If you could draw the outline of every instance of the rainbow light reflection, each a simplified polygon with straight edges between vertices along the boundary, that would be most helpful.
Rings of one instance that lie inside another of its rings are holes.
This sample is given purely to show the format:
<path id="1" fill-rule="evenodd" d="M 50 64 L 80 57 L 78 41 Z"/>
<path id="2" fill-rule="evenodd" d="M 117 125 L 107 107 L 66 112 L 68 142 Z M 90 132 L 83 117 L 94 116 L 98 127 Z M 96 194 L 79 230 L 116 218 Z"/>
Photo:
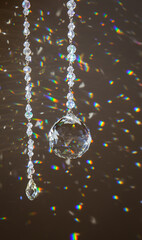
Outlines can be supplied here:
<path id="1" fill-rule="evenodd" d="M 70 236 L 70 240 L 78 240 L 78 237 L 81 235 L 78 233 L 72 233 Z"/>

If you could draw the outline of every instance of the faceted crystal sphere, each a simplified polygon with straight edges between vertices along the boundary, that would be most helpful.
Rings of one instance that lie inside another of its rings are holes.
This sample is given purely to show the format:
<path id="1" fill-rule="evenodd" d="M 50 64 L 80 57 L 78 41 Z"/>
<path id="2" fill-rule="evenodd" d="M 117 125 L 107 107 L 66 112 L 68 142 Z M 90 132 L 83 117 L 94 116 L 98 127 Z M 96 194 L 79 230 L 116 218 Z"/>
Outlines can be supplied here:
<path id="1" fill-rule="evenodd" d="M 73 62 L 76 60 L 76 55 L 74 54 L 68 54 L 67 57 L 68 61 Z"/>
<path id="2" fill-rule="evenodd" d="M 72 113 L 68 113 L 67 115 L 63 117 L 54 124 L 49 133 L 49 145 L 51 150 L 58 156 L 62 158 L 69 159 L 74 159 L 82 156 L 89 148 L 91 141 L 91 135 L 89 130 L 83 122 L 73 114 Z"/>
<path id="3" fill-rule="evenodd" d="M 75 107 L 75 102 L 73 100 L 69 100 L 69 102 L 68 100 L 66 104 L 67 108 L 72 109 Z"/>

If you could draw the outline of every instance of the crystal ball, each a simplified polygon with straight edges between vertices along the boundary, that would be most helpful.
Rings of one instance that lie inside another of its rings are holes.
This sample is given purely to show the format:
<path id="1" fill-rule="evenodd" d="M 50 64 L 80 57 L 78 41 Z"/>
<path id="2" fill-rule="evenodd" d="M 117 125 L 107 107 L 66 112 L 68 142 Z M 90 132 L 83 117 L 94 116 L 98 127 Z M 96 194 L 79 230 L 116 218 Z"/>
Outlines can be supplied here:
<path id="1" fill-rule="evenodd" d="M 55 123 L 52 127 L 49 133 L 49 146 L 51 151 L 52 151 L 58 156 L 62 158 L 69 159 L 75 159 L 82 156 L 89 148 L 91 141 L 91 135 L 89 130 L 83 122 L 73 114 L 69 113 L 65 116 L 64 116 Z"/>

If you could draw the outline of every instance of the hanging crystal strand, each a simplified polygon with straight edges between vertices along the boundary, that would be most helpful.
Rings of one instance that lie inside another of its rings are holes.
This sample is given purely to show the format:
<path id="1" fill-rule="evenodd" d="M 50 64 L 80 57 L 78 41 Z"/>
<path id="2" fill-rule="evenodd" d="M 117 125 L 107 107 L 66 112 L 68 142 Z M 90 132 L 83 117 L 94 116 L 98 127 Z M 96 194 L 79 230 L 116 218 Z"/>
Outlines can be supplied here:
<path id="1" fill-rule="evenodd" d="M 34 140 L 33 142 L 32 137 L 33 132 L 32 130 L 33 124 L 31 123 L 31 119 L 33 116 L 31 104 L 32 93 L 31 92 L 32 89 L 31 78 L 30 74 L 32 70 L 29 64 L 31 61 L 31 53 L 30 44 L 28 38 L 29 34 L 30 36 L 30 31 L 29 29 L 30 25 L 27 18 L 30 12 L 29 8 L 31 6 L 29 1 L 28 0 L 24 0 L 22 4 L 23 9 L 24 8 L 23 12 L 25 20 L 23 26 L 24 24 L 24 29 L 23 33 L 25 37 L 25 41 L 23 45 L 24 45 L 23 53 L 25 56 L 25 65 L 23 69 L 25 76 L 24 78 L 26 82 L 26 86 L 25 88 L 26 92 L 25 97 L 27 101 L 25 116 L 28 121 L 27 125 L 27 129 L 26 133 L 28 137 L 28 142 L 27 146 L 28 150 L 28 156 L 29 160 L 28 161 L 27 172 L 27 176 L 29 180 L 26 190 L 26 194 L 29 200 L 33 200 L 37 197 L 38 193 L 37 187 L 33 179 L 33 175 L 35 172 L 34 166 L 32 160 L 33 155 L 34 155 L 33 151 L 34 147 Z"/>
<path id="2" fill-rule="evenodd" d="M 66 116 L 64 116 L 56 122 L 54 124 L 51 128 L 49 134 L 49 143 L 50 151 L 55 153 L 58 157 L 66 159 L 66 164 L 70 166 L 71 160 L 79 158 L 89 149 L 91 142 L 91 136 L 90 131 L 84 123 L 78 118 L 74 115 L 72 110 L 75 106 L 74 98 L 72 90 L 76 76 L 75 77 L 73 63 L 76 59 L 76 54 L 75 56 L 76 48 L 73 43 L 73 39 L 75 36 L 74 28 L 75 30 L 75 25 L 73 22 L 73 17 L 75 13 L 74 9 L 76 8 L 76 4 L 74 0 L 69 0 L 67 3 L 68 13 L 70 22 L 68 26 L 69 30 L 68 35 L 69 41 L 69 45 L 67 48 L 68 53 L 67 57 L 69 62 L 69 65 L 67 69 L 67 77 L 69 88 L 69 92 L 67 95 L 67 101 L 66 105 L 68 109 Z"/>
<path id="3" fill-rule="evenodd" d="M 73 22 L 73 17 L 75 13 L 74 9 L 76 8 L 76 4 L 74 0 L 69 0 L 67 3 L 68 13 L 67 11 L 69 18 L 70 22 L 68 26 L 69 31 L 68 34 L 69 42 L 69 46 L 67 48 L 68 53 L 67 58 L 69 62 L 69 67 L 67 69 L 67 77 L 69 88 L 69 93 L 67 94 L 67 98 L 68 100 L 66 104 L 69 113 L 71 112 L 74 107 L 75 109 L 75 103 L 73 99 L 74 97 L 72 92 L 72 88 L 74 84 L 74 79 L 75 81 L 76 77 L 74 73 L 73 63 L 76 59 L 76 54 L 75 56 L 76 48 L 73 44 L 73 39 L 75 36 L 75 31 L 74 33 L 75 25 Z"/>

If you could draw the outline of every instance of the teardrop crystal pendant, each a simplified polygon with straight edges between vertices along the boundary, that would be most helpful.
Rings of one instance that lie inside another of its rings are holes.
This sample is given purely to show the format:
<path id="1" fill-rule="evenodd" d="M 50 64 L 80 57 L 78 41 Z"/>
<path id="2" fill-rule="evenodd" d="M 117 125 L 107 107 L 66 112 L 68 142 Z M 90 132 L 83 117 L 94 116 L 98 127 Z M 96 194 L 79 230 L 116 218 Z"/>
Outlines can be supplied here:
<path id="1" fill-rule="evenodd" d="M 26 192 L 26 196 L 27 194 L 28 199 L 32 201 L 33 200 L 37 197 L 39 192 L 38 191 L 37 187 L 33 179 L 30 179 L 27 185 Z"/>
<path id="2" fill-rule="evenodd" d="M 62 158 L 69 159 L 75 159 L 82 156 L 89 148 L 91 141 L 91 135 L 89 130 L 83 122 L 72 113 L 69 113 L 65 116 L 64 116 L 53 125 L 49 133 L 49 142 L 50 150 L 51 150 L 58 156 Z"/>

